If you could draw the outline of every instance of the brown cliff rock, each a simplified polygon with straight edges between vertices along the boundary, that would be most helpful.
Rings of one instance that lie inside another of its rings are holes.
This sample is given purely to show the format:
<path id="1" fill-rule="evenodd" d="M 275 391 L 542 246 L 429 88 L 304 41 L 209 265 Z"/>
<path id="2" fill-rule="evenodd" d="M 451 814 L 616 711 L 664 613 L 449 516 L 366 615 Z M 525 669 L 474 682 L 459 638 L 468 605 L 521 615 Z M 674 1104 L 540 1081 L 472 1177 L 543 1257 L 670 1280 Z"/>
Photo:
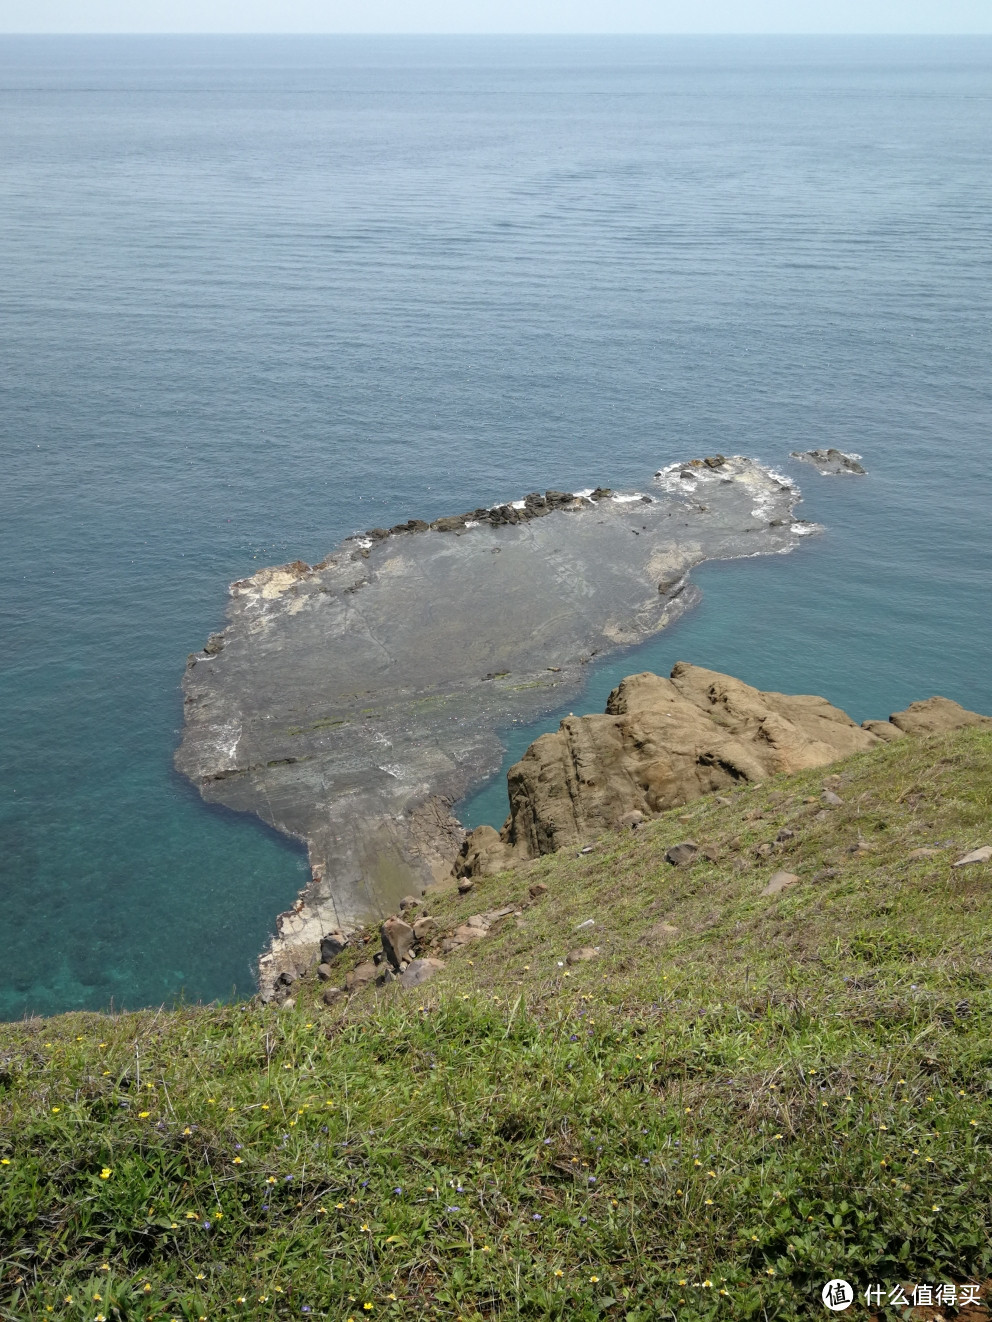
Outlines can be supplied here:
<path id="1" fill-rule="evenodd" d="M 822 697 L 763 692 L 727 675 L 679 662 L 668 679 L 647 672 L 627 677 L 610 695 L 604 715 L 568 716 L 557 731 L 539 737 L 508 773 L 510 813 L 499 834 L 486 825 L 468 834 L 454 868 L 456 877 L 484 876 L 564 847 L 575 847 L 640 813 L 646 818 L 739 783 L 826 765 L 876 746 L 885 739 L 992 722 L 968 711 L 943 698 L 931 698 L 891 717 L 893 724 L 868 722 L 865 729 Z"/>
<path id="2" fill-rule="evenodd" d="M 947 732 L 969 726 L 982 726 L 992 729 L 992 718 L 967 710 L 954 701 L 939 696 L 911 703 L 905 711 L 894 713 L 890 718 L 891 724 L 907 735 L 924 735 Z"/>

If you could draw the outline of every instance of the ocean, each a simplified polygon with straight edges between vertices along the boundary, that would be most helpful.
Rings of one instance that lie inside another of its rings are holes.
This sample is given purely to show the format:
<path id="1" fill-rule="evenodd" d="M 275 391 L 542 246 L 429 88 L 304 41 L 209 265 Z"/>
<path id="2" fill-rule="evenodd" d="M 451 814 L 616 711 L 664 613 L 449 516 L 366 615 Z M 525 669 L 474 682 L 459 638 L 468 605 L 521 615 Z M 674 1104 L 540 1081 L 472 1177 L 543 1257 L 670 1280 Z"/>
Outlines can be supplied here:
<path id="1" fill-rule="evenodd" d="M 255 956 L 308 874 L 302 850 L 249 819 L 206 806 L 173 769 L 185 657 L 223 623 L 227 583 L 269 563 L 318 559 L 352 531 L 514 498 L 537 488 L 639 487 L 665 462 L 714 452 L 750 454 L 799 480 L 802 514 L 825 527 L 792 554 L 703 566 L 703 604 L 650 643 L 591 672 L 581 710 L 597 710 L 623 674 L 685 660 L 727 671 L 761 687 L 823 694 L 862 720 L 937 692 L 992 713 L 992 408 L 992 38 L 28 38 L 0 37 L 0 783 L 0 1017 L 249 995 Z M 830 444 L 863 455 L 867 478 L 823 478 L 788 452 Z M 506 812 L 502 775 L 461 806 L 466 823 L 500 822 Z M 507 764 L 561 714 L 506 731 Z"/>

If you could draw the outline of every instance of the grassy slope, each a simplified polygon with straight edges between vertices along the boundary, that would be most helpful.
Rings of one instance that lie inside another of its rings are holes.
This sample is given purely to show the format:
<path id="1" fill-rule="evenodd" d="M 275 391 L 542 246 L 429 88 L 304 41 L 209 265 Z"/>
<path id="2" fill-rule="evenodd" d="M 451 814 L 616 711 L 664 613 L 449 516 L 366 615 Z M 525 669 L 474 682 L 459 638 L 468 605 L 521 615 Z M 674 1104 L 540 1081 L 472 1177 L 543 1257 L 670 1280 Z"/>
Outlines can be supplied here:
<path id="1" fill-rule="evenodd" d="M 450 958 L 442 974 L 418 992 L 371 988 L 334 1010 L 322 1007 L 318 983 L 301 983 L 295 1008 L 201 1007 L 109 1017 L 74 1015 L 0 1028 L 0 1318 L 282 1318 L 793 1318 L 823 1316 L 819 1285 L 838 1274 L 854 1282 L 985 1280 L 991 1272 L 992 865 L 950 871 L 949 860 L 992 835 L 992 735 L 968 730 L 954 736 L 889 745 L 838 766 L 843 804 L 818 821 L 823 771 L 736 790 L 728 807 L 705 799 L 631 834 L 606 836 L 590 855 L 553 857 L 430 903 L 446 925 L 514 901 L 526 912 Z M 719 847 L 719 860 L 673 870 L 662 851 L 686 836 Z M 779 866 L 800 873 L 802 883 L 772 900 L 758 893 Z M 596 943 L 601 957 L 570 969 L 560 963 L 571 946 Z M 787 825 L 796 833 L 765 860 L 753 851 Z M 913 847 L 948 841 L 937 858 L 906 862 Z M 664 921 L 680 929 L 668 940 L 648 935 Z M 527 888 L 540 879 L 550 889 L 531 904 Z M 341 971 L 370 951 L 347 951 Z"/>

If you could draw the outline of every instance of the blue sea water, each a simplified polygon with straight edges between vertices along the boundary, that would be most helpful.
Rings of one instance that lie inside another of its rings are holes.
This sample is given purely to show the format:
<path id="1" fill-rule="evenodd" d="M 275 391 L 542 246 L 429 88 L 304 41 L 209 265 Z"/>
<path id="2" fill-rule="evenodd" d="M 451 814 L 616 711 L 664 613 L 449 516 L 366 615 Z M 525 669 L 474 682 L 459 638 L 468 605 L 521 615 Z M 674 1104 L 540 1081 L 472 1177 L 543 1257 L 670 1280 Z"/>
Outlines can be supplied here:
<path id="1" fill-rule="evenodd" d="M 692 659 L 768 688 L 823 693 L 861 720 L 937 692 L 992 712 L 990 329 L 992 322 L 992 39 L 406 39 L 262 38 L 0 38 L 0 1009 L 0 1017 L 249 993 L 255 954 L 307 875 L 302 852 L 252 821 L 206 807 L 170 767 L 182 717 L 179 683 L 186 655 L 222 624 L 226 583 L 267 563 L 318 558 L 356 528 L 454 512 L 543 487 L 639 486 L 662 462 L 716 450 L 756 455 L 800 479 L 807 514 L 827 528 L 792 555 L 702 567 L 703 606 L 648 645 L 593 672 L 581 709 L 597 709 L 623 673 Z M 861 452 L 870 477 L 827 480 L 787 459 L 789 450 L 824 444 Z M 497 782 L 464 805 L 466 821 L 502 820 L 506 790 Z M 536 728 L 508 730 L 509 759 L 520 754 Z"/>

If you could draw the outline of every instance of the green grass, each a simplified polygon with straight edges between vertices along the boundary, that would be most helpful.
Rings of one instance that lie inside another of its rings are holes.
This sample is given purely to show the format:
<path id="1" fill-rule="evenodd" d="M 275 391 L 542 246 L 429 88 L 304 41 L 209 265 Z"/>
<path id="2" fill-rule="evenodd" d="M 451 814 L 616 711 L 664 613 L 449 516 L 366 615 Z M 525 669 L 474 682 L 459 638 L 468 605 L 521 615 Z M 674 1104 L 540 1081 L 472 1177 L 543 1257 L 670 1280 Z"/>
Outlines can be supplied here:
<path id="1" fill-rule="evenodd" d="M 823 770 L 734 791 L 729 807 L 707 798 L 632 833 L 604 836 L 590 855 L 562 854 L 427 902 L 446 930 L 478 910 L 518 906 L 488 937 L 450 956 L 443 972 L 417 992 L 372 987 L 333 1009 L 322 1006 L 319 982 L 301 981 L 292 1010 L 246 1004 L 37 1020 L 0 1027 L 0 1319 L 25 1319 L 442 1318 L 453 1319 L 794 1319 L 825 1316 L 818 1290 L 833 1275 L 858 1284 L 986 1281 L 992 1271 L 992 866 L 950 870 L 950 860 L 992 837 L 992 735 L 970 730 L 938 739 L 898 742 L 834 767 L 844 803 L 819 819 Z M 717 856 L 677 870 L 662 861 L 665 847 L 690 836 Z M 775 869 L 796 871 L 801 883 L 773 899 L 759 893 Z M 567 967 L 569 948 L 596 943 L 598 959 Z M 340 957 L 341 973 L 370 954 L 371 942 Z M 939 856 L 908 862 L 910 850 L 943 841 Z M 762 858 L 754 852 L 785 828 L 795 833 Z M 549 890 L 532 902 L 527 888 L 540 880 Z"/>

